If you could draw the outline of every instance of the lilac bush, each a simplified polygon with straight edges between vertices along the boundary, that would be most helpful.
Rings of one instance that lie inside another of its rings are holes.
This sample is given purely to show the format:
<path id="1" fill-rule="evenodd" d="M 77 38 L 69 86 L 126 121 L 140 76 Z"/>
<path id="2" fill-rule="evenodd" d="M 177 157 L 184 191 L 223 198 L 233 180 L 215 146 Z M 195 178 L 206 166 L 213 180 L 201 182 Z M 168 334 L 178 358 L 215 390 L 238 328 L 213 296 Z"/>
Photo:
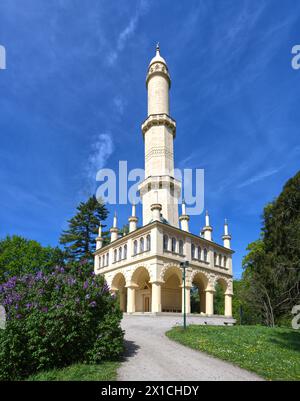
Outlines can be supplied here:
<path id="1" fill-rule="evenodd" d="M 5 308 L 7 316 L 7 322 L 5 330 L 0 330 L 0 380 L 10 380 L 23 378 L 37 371 L 66 366 L 75 362 L 97 363 L 103 360 L 118 358 L 123 349 L 123 333 L 120 327 L 120 322 L 122 315 L 116 299 L 112 297 L 103 278 L 87 272 L 85 265 L 75 269 L 67 270 L 60 267 L 55 268 L 49 275 L 39 270 L 37 273 L 11 277 L 8 281 L 0 285 L 0 302 Z"/>

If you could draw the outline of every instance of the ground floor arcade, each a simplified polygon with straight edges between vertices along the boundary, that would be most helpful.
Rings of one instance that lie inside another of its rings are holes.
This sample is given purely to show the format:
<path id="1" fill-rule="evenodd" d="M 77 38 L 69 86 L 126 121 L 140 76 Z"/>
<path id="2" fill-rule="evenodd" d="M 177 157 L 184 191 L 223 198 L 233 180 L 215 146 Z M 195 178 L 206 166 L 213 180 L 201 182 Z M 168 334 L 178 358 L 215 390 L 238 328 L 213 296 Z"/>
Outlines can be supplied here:
<path id="1" fill-rule="evenodd" d="M 111 290 L 119 299 L 121 309 L 125 312 L 130 313 L 134 313 L 138 312 L 143 313 L 150 312 L 154 313 L 169 312 L 181 313 L 184 308 L 184 292 L 185 290 L 186 313 L 197 313 L 209 316 L 215 315 L 214 304 L 214 299 L 217 286 L 221 287 L 223 291 L 223 311 L 221 314 L 227 317 L 232 317 L 232 280 L 226 278 L 215 274 L 210 274 L 204 271 L 191 268 L 187 275 L 186 285 L 184 289 L 181 269 L 177 266 L 169 266 L 163 269 L 159 275 L 152 274 L 151 270 L 143 266 L 139 266 L 129 275 L 122 271 L 117 272 L 111 276 L 109 283 Z M 192 302 L 195 297 L 197 302 Z"/>

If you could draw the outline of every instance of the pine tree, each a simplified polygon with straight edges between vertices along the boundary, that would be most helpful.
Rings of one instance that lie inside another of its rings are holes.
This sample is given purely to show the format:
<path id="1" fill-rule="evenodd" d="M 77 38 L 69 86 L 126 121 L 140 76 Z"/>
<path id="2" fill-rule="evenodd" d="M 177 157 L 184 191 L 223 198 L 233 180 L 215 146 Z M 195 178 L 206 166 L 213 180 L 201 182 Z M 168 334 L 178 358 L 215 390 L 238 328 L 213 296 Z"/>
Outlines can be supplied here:
<path id="1" fill-rule="evenodd" d="M 95 250 L 95 241 L 100 223 L 104 227 L 102 223 L 107 217 L 108 212 L 104 204 L 97 201 L 96 197 L 92 196 L 85 202 L 81 202 L 77 208 L 77 212 L 75 216 L 68 220 L 69 226 L 68 230 L 64 230 L 60 238 L 60 243 L 64 245 L 68 260 L 79 260 L 86 259 L 92 262 L 93 258 L 93 253 Z"/>

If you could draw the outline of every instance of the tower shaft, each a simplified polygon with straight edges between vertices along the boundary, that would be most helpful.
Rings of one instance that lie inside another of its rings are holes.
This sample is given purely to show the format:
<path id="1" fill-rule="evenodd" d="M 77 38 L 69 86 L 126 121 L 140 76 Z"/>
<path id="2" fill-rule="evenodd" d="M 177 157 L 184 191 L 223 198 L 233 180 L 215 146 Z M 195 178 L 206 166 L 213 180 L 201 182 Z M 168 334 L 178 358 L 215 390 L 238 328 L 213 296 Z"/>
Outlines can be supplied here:
<path id="1" fill-rule="evenodd" d="M 174 175 L 174 151 L 173 142 L 176 131 L 176 123 L 169 115 L 169 100 L 170 78 L 167 65 L 165 61 L 160 55 L 159 48 L 156 49 L 156 55 L 151 61 L 149 66 L 146 80 L 146 84 L 148 93 L 148 117 L 142 125 L 142 131 L 144 136 L 145 152 L 145 179 L 140 186 L 140 192 L 143 204 L 143 225 L 148 224 L 152 219 L 151 204 L 162 204 L 162 216 L 171 225 L 178 227 L 178 199 L 180 195 L 181 186 L 179 181 L 175 180 Z"/>

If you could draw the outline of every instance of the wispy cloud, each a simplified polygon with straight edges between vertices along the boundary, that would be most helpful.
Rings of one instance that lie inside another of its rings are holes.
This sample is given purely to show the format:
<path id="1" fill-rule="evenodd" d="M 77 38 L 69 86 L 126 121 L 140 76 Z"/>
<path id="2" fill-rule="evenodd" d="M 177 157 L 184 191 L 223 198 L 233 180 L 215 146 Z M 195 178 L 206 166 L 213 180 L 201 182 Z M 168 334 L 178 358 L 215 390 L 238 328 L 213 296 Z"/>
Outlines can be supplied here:
<path id="1" fill-rule="evenodd" d="M 96 182 L 95 179 L 98 170 L 103 168 L 109 158 L 113 152 L 114 148 L 112 137 L 110 133 L 100 133 L 97 137 L 94 143 L 93 143 L 89 158 L 88 157 L 87 170 L 87 174 L 90 184 L 94 186 Z"/>
<path id="2" fill-rule="evenodd" d="M 124 49 L 125 45 L 135 32 L 138 24 L 142 16 L 147 12 L 149 8 L 149 4 L 148 0 L 141 0 L 137 9 L 135 13 L 126 26 L 123 30 L 119 33 L 116 46 L 114 50 L 109 54 L 107 60 L 108 64 L 112 65 L 116 62 L 120 52 Z"/>
<path id="3" fill-rule="evenodd" d="M 253 176 L 239 185 L 238 188 L 243 188 L 250 185 L 263 180 L 266 178 L 271 176 L 279 172 L 282 168 L 283 167 L 280 167 L 278 168 L 266 170 L 258 174 Z"/>

